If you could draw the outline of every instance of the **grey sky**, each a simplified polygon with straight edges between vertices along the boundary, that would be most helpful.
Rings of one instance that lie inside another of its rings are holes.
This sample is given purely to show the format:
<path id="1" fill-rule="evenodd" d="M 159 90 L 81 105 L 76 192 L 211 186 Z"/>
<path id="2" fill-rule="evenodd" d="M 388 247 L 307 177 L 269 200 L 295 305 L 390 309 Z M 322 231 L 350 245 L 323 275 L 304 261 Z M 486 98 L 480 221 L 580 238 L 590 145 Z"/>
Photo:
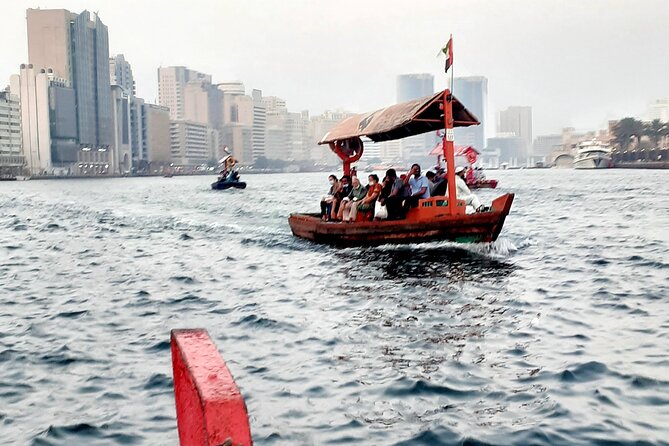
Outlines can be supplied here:
<path id="1" fill-rule="evenodd" d="M 535 135 L 559 131 L 564 125 L 585 129 L 604 127 L 607 119 L 643 114 L 649 101 L 669 96 L 669 0 L 401 0 L 197 0 L 177 1 L 107 0 L 93 1 L 71 0 L 3 0 L 0 30 L 0 84 L 4 85 L 22 62 L 27 62 L 25 8 L 34 7 L 97 11 L 110 32 L 110 53 L 123 53 L 132 65 L 139 95 L 151 101 L 157 98 L 156 67 L 181 64 L 213 75 L 215 81 L 241 79 L 248 88 L 261 88 L 264 94 L 283 97 L 291 110 L 309 109 L 313 112 L 340 107 L 355 111 L 368 111 L 394 102 L 396 74 L 429 71 L 436 75 L 436 88 L 446 86 L 442 60 L 434 56 L 452 32 L 455 45 L 455 75 L 483 75 L 489 78 L 489 118 L 494 120 L 494 112 L 509 105 L 532 105 Z"/>

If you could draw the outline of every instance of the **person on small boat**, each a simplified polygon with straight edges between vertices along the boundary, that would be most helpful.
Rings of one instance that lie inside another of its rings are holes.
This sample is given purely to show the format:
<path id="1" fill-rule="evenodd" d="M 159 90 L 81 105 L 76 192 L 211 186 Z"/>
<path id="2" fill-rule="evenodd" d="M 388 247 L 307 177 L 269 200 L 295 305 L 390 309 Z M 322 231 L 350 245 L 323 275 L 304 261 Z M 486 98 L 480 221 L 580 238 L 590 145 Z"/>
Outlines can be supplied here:
<path id="1" fill-rule="evenodd" d="M 349 221 L 352 207 L 356 206 L 367 196 L 367 189 L 362 185 L 357 177 L 353 175 L 352 180 L 352 186 L 351 191 L 347 197 L 343 198 L 338 214 L 338 219 L 344 221 Z"/>
<path id="2" fill-rule="evenodd" d="M 405 180 L 411 189 L 411 195 L 408 200 L 412 208 L 418 206 L 419 199 L 425 199 L 430 197 L 429 183 L 426 177 L 421 175 L 421 168 L 419 164 L 413 164 L 407 176 L 407 180 Z"/>
<path id="3" fill-rule="evenodd" d="M 375 174 L 371 174 L 368 178 L 369 183 L 367 187 L 367 191 L 365 197 L 356 205 L 351 206 L 351 208 L 347 216 L 349 218 L 345 221 L 353 222 L 356 221 L 358 211 L 363 212 L 373 211 L 375 203 L 382 190 L 382 187 L 379 183 L 379 177 Z"/>
<path id="4" fill-rule="evenodd" d="M 330 216 L 335 193 L 336 193 L 339 188 L 338 179 L 334 174 L 330 174 L 328 178 L 330 186 L 328 193 L 322 199 L 320 203 L 321 211 L 321 219 L 328 221 Z"/>
<path id="5" fill-rule="evenodd" d="M 337 220 L 339 213 L 339 209 L 343 199 L 349 195 L 352 187 L 351 184 L 351 177 L 347 175 L 343 175 L 339 182 L 337 190 L 335 192 L 333 197 L 332 206 L 330 214 L 330 220 Z"/>
<path id="6" fill-rule="evenodd" d="M 430 196 L 434 196 L 434 191 L 437 185 L 436 182 L 436 175 L 433 171 L 428 171 L 425 175 L 428 181 L 429 185 Z"/>
<path id="7" fill-rule="evenodd" d="M 404 214 L 403 209 L 404 202 L 410 194 L 410 190 L 403 180 L 397 177 L 395 169 L 388 169 L 386 172 L 386 176 L 384 179 L 384 187 L 379 200 L 381 204 L 386 206 L 389 220 L 394 220 L 402 218 Z"/>
<path id="8" fill-rule="evenodd" d="M 481 211 L 485 209 L 481 204 L 477 196 L 472 193 L 471 192 L 466 183 L 465 176 L 465 167 L 461 166 L 456 168 L 455 172 L 455 176 L 456 194 L 457 199 L 465 201 L 466 205 L 472 206 L 477 212 Z"/>
<path id="9" fill-rule="evenodd" d="M 445 169 L 440 166 L 435 166 L 435 172 L 436 172 L 434 180 L 435 185 L 434 189 L 431 193 L 431 196 L 443 196 L 446 194 L 447 184 L 447 179 L 445 173 Z"/>

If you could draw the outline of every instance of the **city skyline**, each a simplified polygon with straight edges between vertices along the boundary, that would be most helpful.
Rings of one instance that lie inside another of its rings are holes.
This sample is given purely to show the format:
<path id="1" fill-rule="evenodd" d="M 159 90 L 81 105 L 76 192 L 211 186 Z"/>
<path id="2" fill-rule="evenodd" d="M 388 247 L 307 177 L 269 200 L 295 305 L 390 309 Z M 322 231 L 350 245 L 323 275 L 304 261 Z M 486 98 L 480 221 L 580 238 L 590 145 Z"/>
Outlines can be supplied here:
<path id="1" fill-rule="evenodd" d="M 666 42 L 669 31 L 634 18 L 643 11 L 654 10 L 651 20 L 666 21 L 669 11 L 661 2 L 649 0 L 630 8 L 597 0 L 586 5 L 575 2 L 548 2 L 540 8 L 527 1 L 518 1 L 504 7 L 505 14 L 492 13 L 501 7 L 487 1 L 448 7 L 436 2 L 425 2 L 423 9 L 410 11 L 416 18 L 408 23 L 401 14 L 387 14 L 378 18 L 380 26 L 373 34 L 363 30 L 335 36 L 318 26 L 323 16 L 338 17 L 345 8 L 327 4 L 314 5 L 303 1 L 247 6 L 236 2 L 210 3 L 196 0 L 186 8 L 168 6 L 158 9 L 146 4 L 121 1 L 112 6 L 99 2 L 43 0 L 40 4 L 18 1 L 5 6 L 5 21 L 0 32 L 0 39 L 15 42 L 0 58 L 0 78 L 5 79 L 27 60 L 25 9 L 31 7 L 99 10 L 107 26 L 117 31 L 110 35 L 110 54 L 123 53 L 133 66 L 138 95 L 156 103 L 158 95 L 155 71 L 158 66 L 184 65 L 224 80 L 242 80 L 246 85 L 286 99 L 297 110 L 307 109 L 314 113 L 341 108 L 361 113 L 393 103 L 395 75 L 406 73 L 434 73 L 436 90 L 447 86 L 441 60 L 434 57 L 448 30 L 455 35 L 455 76 L 480 75 L 489 78 L 489 121 L 494 121 L 494 113 L 511 105 L 526 104 L 533 107 L 535 134 L 555 133 L 563 127 L 602 128 L 609 119 L 642 114 L 653 101 L 669 96 L 669 86 L 660 76 L 667 63 L 657 56 L 661 40 Z M 635 57 L 632 65 L 606 55 L 624 53 L 626 47 Z M 644 81 L 633 83 L 634 89 L 623 95 L 618 92 L 641 73 Z M 445 24 L 443 32 L 434 26 L 435 17 L 456 17 Z M 373 9 L 378 1 L 356 6 L 360 16 Z M 357 67 L 351 71 L 333 70 L 332 65 Z M 523 28 L 528 32 L 506 34 L 505 30 Z M 302 14 L 299 20 L 289 14 L 299 8 Z M 480 14 L 482 4 L 491 14 Z M 551 11 L 551 20 L 545 19 L 547 9 Z"/>

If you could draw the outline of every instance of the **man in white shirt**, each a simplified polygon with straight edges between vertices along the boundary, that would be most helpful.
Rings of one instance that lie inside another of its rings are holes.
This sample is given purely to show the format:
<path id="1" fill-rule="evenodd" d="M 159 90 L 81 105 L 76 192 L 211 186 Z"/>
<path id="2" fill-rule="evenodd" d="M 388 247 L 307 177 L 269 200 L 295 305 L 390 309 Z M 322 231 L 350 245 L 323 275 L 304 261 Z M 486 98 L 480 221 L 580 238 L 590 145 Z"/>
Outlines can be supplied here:
<path id="1" fill-rule="evenodd" d="M 466 204 L 472 206 L 477 212 L 483 209 L 479 200 L 476 195 L 472 194 L 466 183 L 465 178 L 465 168 L 461 166 L 456 168 L 455 173 L 456 197 L 460 200 L 464 200 Z"/>
<path id="2" fill-rule="evenodd" d="M 407 182 L 411 189 L 411 199 L 417 204 L 417 199 L 424 199 L 430 197 L 430 187 L 429 182 L 426 177 L 421 175 L 421 169 L 419 164 L 413 164 L 410 171 L 407 175 Z"/>

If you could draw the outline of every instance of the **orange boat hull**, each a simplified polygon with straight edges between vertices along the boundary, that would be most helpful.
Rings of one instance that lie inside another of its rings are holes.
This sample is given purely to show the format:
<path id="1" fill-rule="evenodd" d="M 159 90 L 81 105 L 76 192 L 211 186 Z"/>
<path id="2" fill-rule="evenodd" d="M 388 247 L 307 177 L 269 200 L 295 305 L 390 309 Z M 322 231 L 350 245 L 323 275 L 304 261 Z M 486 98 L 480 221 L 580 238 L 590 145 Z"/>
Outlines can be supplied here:
<path id="1" fill-rule="evenodd" d="M 294 235 L 318 243 L 345 246 L 371 246 L 385 244 L 415 243 L 441 240 L 472 243 L 481 242 L 491 242 L 497 239 L 513 201 L 514 194 L 506 194 L 493 201 L 491 211 L 473 214 L 443 215 L 427 219 L 413 219 L 346 223 L 321 221 L 317 214 L 292 214 L 289 218 L 289 224 Z"/>

